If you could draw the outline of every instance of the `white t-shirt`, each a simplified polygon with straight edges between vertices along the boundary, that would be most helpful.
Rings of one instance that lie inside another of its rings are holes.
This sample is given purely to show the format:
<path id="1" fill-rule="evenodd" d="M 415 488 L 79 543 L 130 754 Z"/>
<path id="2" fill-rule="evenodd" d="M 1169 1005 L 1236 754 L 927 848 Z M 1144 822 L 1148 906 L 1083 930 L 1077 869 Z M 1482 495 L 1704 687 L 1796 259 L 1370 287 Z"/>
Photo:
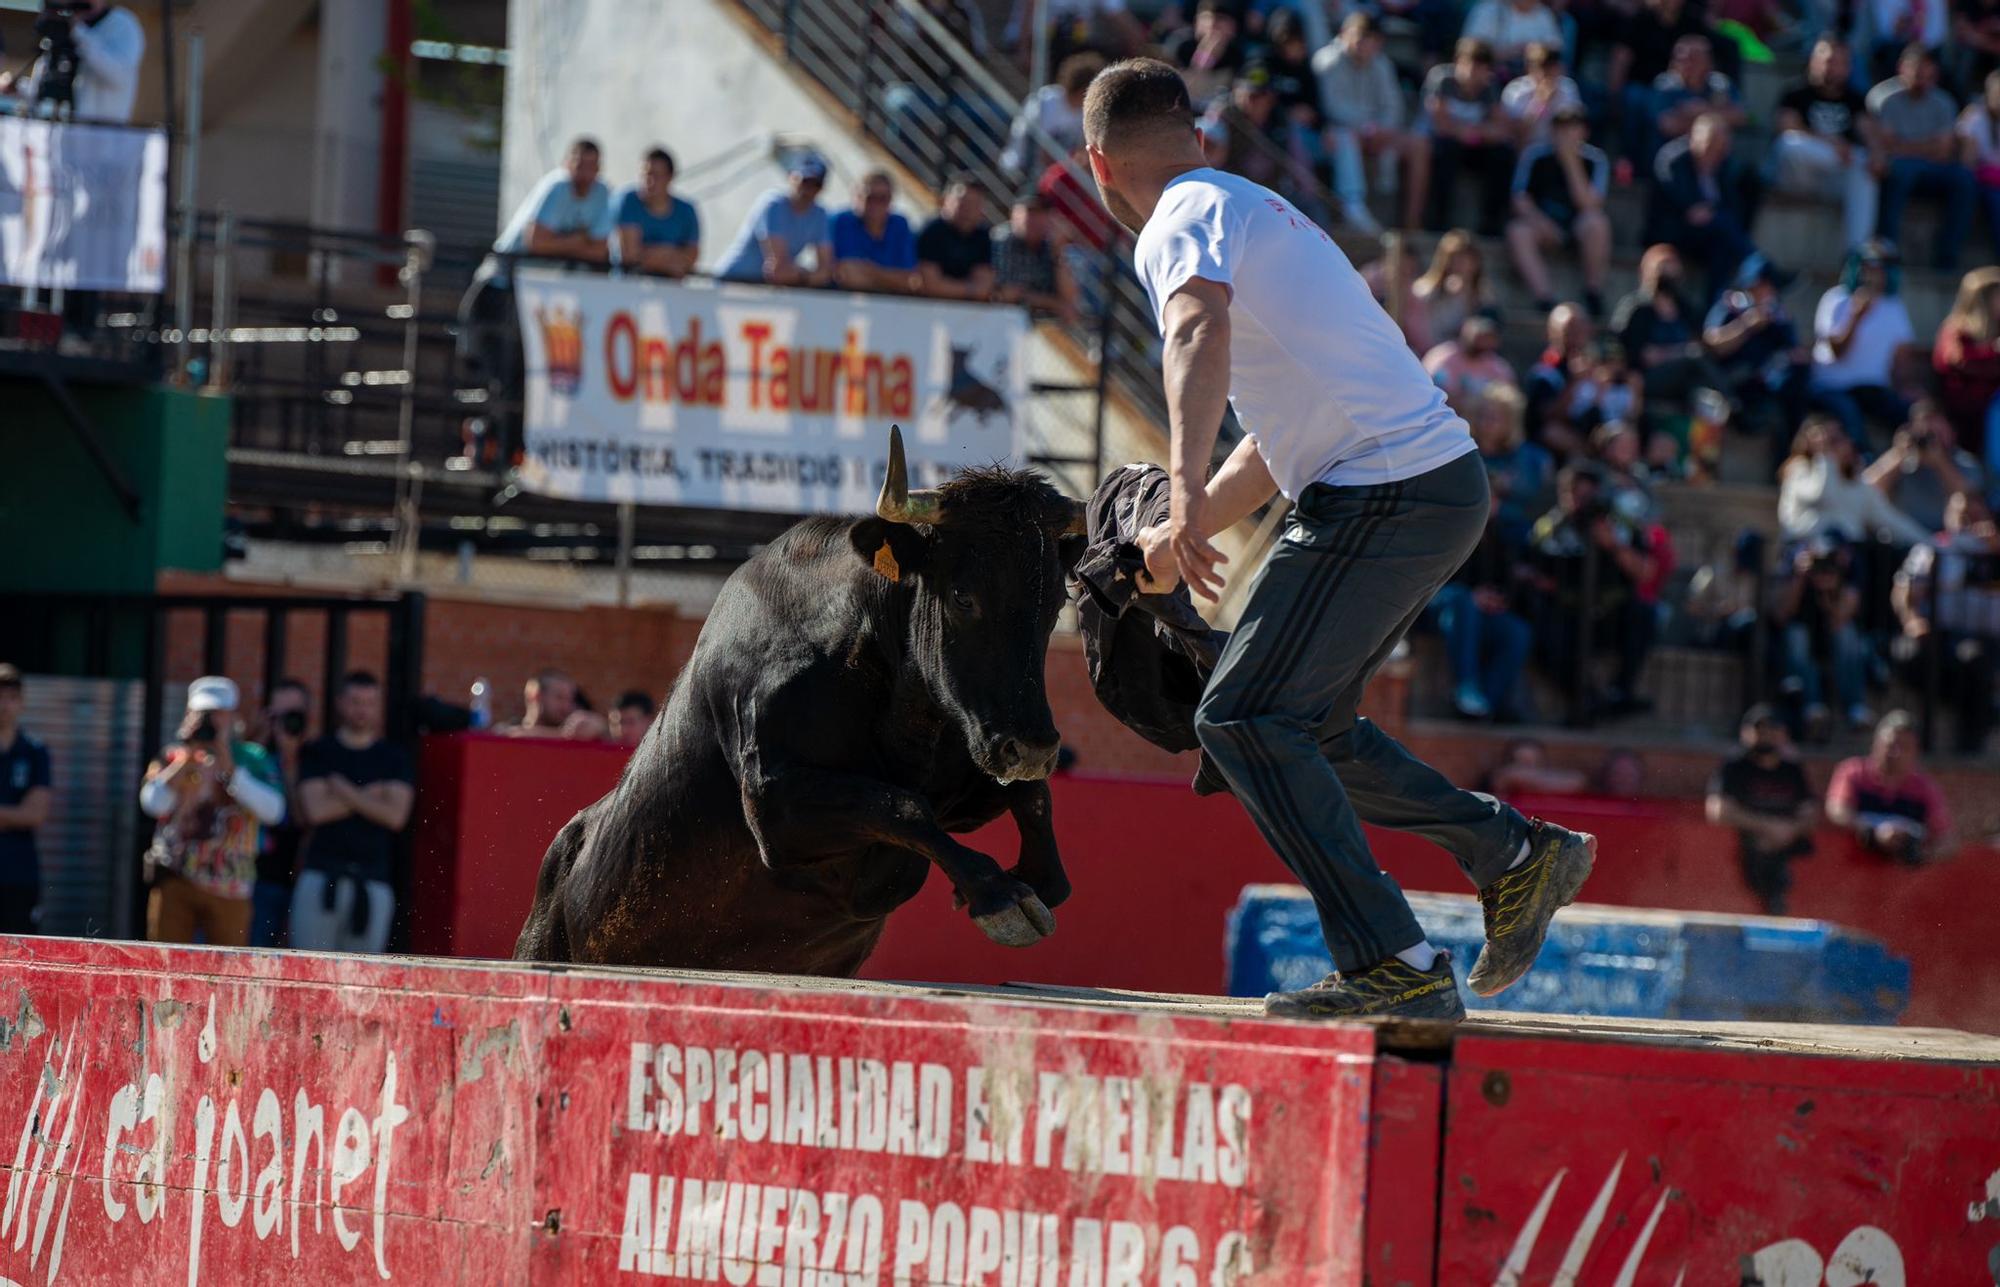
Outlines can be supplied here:
<path id="1" fill-rule="evenodd" d="M 1476 448 L 1469 434 L 1358 273 L 1331 238 L 1276 193 L 1247 179 L 1204 167 L 1174 178 L 1136 241 L 1135 264 L 1163 327 L 1166 302 L 1193 277 L 1213 281 L 1231 288 L 1231 403 L 1282 492 L 1293 500 L 1316 481 L 1350 487 L 1416 478 Z"/>
<path id="2" fill-rule="evenodd" d="M 1816 310 L 1812 384 L 1818 388 L 1837 391 L 1862 386 L 1889 387 L 1894 354 L 1900 346 L 1915 342 L 1914 327 L 1900 295 L 1878 296 L 1858 324 L 1845 353 L 1836 360 L 1829 337 L 1844 324 L 1851 310 L 1851 295 L 1845 286 L 1835 286 L 1824 294 Z"/>

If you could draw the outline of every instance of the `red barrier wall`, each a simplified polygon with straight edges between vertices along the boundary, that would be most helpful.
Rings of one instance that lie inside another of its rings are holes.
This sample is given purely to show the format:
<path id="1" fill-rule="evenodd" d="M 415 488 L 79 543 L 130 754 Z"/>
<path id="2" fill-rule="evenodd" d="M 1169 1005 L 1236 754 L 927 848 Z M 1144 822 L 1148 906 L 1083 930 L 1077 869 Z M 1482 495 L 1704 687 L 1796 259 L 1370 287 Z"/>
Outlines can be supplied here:
<path id="1" fill-rule="evenodd" d="M 1011 980 L 1199 993 L 1222 988 L 1224 916 L 1244 884 L 1284 878 L 1284 871 L 1232 798 L 1195 798 L 1182 783 L 1073 776 L 1054 780 L 1056 826 L 1077 893 L 1058 912 L 1058 932 L 1029 950 L 994 946 L 957 910 L 943 881 L 933 881 L 891 923 L 866 973 L 873 978 L 991 983 Z M 621 757 L 602 748 L 476 736 L 435 740 L 427 745 L 419 849 L 419 948 L 463 955 L 508 955 L 530 901 L 541 854 L 563 821 L 615 784 Z M 2000 852 L 1968 847 L 1949 863 L 1914 871 L 1881 863 L 1831 831 L 1822 834 L 1819 855 L 1796 868 L 1794 912 L 1871 933 L 1913 962 L 1913 995 L 1907 1021 L 2000 1033 L 2000 955 L 1993 947 L 1990 889 L 2000 877 Z M 1737 913 L 1756 911 L 1736 869 L 1732 836 L 1707 824 L 1694 801 L 1615 801 L 1581 798 L 1521 801 L 1524 807 L 1600 835 L 1600 859 L 1586 899 L 1616 905 Z M 1374 831 L 1375 850 L 1386 868 L 1412 890 L 1465 891 L 1450 858 L 1417 838 Z M 1018 842 L 1005 819 L 973 837 L 970 842 L 1008 863 Z"/>

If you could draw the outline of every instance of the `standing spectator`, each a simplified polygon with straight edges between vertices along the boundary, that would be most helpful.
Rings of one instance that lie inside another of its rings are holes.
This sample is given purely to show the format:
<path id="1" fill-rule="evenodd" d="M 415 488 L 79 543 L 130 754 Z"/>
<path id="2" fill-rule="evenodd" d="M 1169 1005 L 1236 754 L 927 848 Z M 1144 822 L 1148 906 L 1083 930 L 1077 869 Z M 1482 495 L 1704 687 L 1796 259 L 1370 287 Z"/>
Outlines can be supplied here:
<path id="1" fill-rule="evenodd" d="M 264 827 L 252 895 L 251 947 L 280 947 L 285 945 L 298 854 L 304 832 L 303 816 L 297 802 L 300 755 L 309 721 L 310 696 L 304 684 L 295 678 L 284 678 L 272 687 L 264 715 L 261 743 L 277 769 L 286 804 L 284 819 Z"/>
<path id="2" fill-rule="evenodd" d="M 1443 230 L 1450 216 L 1450 199 L 1462 168 L 1472 171 L 1480 190 L 1480 234 L 1499 236 L 1507 204 L 1514 157 L 1511 128 L 1501 112 L 1492 48 L 1480 39 L 1460 39 L 1452 63 L 1433 68 L 1423 83 L 1422 99 L 1432 154 L 1432 179 L 1428 227 Z"/>
<path id="3" fill-rule="evenodd" d="M 610 718 L 609 739 L 622 745 L 635 747 L 640 743 L 653 720 L 656 708 L 650 696 L 642 690 L 629 690 L 620 696 Z"/>
<path id="4" fill-rule="evenodd" d="M 1841 548 L 1823 537 L 1800 545 L 1790 573 L 1779 589 L 1772 616 L 1781 636 L 1784 660 L 1783 687 L 1803 702 L 1803 716 L 1809 735 L 1823 740 L 1830 731 L 1829 699 L 1837 703 L 1851 729 L 1867 729 L 1874 719 L 1864 702 L 1868 649 L 1857 624 L 1861 595 L 1850 579 Z"/>
<path id="5" fill-rule="evenodd" d="M 1824 293 L 1815 312 L 1812 384 L 1812 402 L 1836 416 L 1857 447 L 1868 449 L 1867 419 L 1890 425 L 1899 424 L 1907 416 L 1908 402 L 1898 390 L 1896 364 L 1900 351 L 1915 342 L 1915 331 L 1900 291 L 1900 273 L 1893 247 L 1880 240 L 1871 240 L 1849 255 L 1841 282 Z"/>
<path id="6" fill-rule="evenodd" d="M 1962 492 L 1984 496 L 1986 479 L 1979 462 L 1959 447 L 1951 423 L 1937 401 L 1927 397 L 1912 403 L 1908 422 L 1896 434 L 1889 449 L 1864 471 L 1863 480 L 1879 488 L 1893 505 L 1931 533 L 1942 531 L 1949 499 Z"/>
<path id="7" fill-rule="evenodd" d="M 394 904 L 393 875 L 395 838 L 408 823 L 413 800 L 413 772 L 407 754 L 383 738 L 384 706 L 381 684 L 371 673 L 354 670 L 341 678 L 336 694 L 337 730 L 307 745 L 301 756 L 299 799 L 310 828 L 291 912 L 291 946 L 303 950 L 381 953 L 386 948 Z"/>
<path id="8" fill-rule="evenodd" d="M 1655 580 L 1657 565 L 1653 554 L 1636 546 L 1631 532 L 1616 521 L 1603 494 L 1596 467 L 1571 464 L 1557 475 L 1557 507 L 1542 517 L 1531 531 L 1527 558 L 1530 568 L 1521 605 L 1534 627 L 1537 652 L 1548 674 L 1564 686 L 1582 713 L 1613 715 L 1637 713 L 1650 709 L 1650 702 L 1638 695 L 1637 684 L 1654 637 L 1655 613 L 1637 591 Z M 1611 688 L 1597 693 L 1589 675 L 1591 654 L 1608 649 L 1617 659 Z"/>
<path id="9" fill-rule="evenodd" d="M 1536 45 L 1560 50 L 1564 43 L 1563 31 L 1555 13 L 1543 0 L 1477 0 L 1469 12 L 1460 38 L 1482 41 L 1491 49 L 1502 75 L 1509 79 L 1519 74 L 1525 63 L 1529 48 Z"/>
<path id="10" fill-rule="evenodd" d="M 1428 138 L 1422 132 L 1406 129 L 1403 93 L 1393 65 L 1383 51 L 1385 40 L 1378 20 L 1367 12 L 1355 12 L 1344 21 L 1339 38 L 1315 53 L 1312 63 L 1326 117 L 1326 146 L 1331 156 L 1336 190 L 1342 201 L 1345 221 L 1361 230 L 1375 222 L 1366 202 L 1371 185 L 1393 189 L 1401 166 L 1401 227 L 1414 229 L 1421 221 L 1429 188 L 1430 154 Z"/>
<path id="11" fill-rule="evenodd" d="M 1731 828 L 1737 832 L 1739 864 L 1747 886 L 1766 915 L 1785 916 L 1791 880 L 1790 864 L 1813 853 L 1812 833 L 1820 811 L 1803 770 L 1790 751 L 1787 729 L 1771 707 L 1757 704 L 1744 713 L 1738 734 L 1743 749 L 1720 766 L 1707 787 L 1706 813 L 1710 823 Z"/>
<path id="12" fill-rule="evenodd" d="M 986 215 L 985 196 L 972 175 L 955 175 L 945 188 L 940 213 L 925 224 L 916 241 L 916 257 L 921 292 L 932 297 L 977 300 L 989 299 L 993 291 L 992 237 Z"/>
<path id="13" fill-rule="evenodd" d="M 1778 518 L 1781 532 L 1788 541 L 1804 541 L 1827 535 L 1851 545 L 1886 539 L 1904 546 L 1927 539 L 1929 531 L 1891 504 L 1882 490 L 1863 480 L 1858 451 L 1833 418 L 1824 414 L 1808 415 L 1795 440 L 1792 454 L 1779 470 Z"/>
<path id="14" fill-rule="evenodd" d="M 815 153 L 800 151 L 789 160 L 787 187 L 768 192 L 752 210 L 730 248 L 722 255 L 715 272 L 720 279 L 792 286 L 822 286 L 831 280 L 835 263 L 827 211 L 817 203 L 827 175 L 826 165 Z M 813 255 L 813 267 L 806 268 L 803 257 Z"/>
<path id="15" fill-rule="evenodd" d="M 0 662 L 0 934 L 34 934 L 38 930 L 41 895 L 41 879 L 36 832 L 48 820 L 52 783 L 50 755 L 45 745 L 20 727 L 25 701 L 22 676 L 15 666 Z"/>
<path id="16" fill-rule="evenodd" d="M 1955 271 L 1961 246 L 1970 229 L 1976 187 L 1972 172 L 1961 158 L 1962 142 L 1957 133 L 1956 103 L 1939 86 L 1939 67 L 1935 53 L 1918 45 L 1909 46 L 1898 61 L 1896 76 L 1875 86 L 1866 97 L 1868 109 L 1878 121 L 1881 150 L 1888 162 L 1881 193 L 1878 235 L 1893 242 L 1899 237 L 1903 210 L 1912 194 L 1937 196 L 1943 203 L 1943 221 L 1933 247 L 1932 266 L 1942 271 Z"/>
<path id="17" fill-rule="evenodd" d="M 510 257 L 525 257 L 594 266 L 606 264 L 609 257 L 609 239 L 613 230 L 610 191 L 599 177 L 602 156 L 597 142 L 587 137 L 579 137 L 570 144 L 563 165 L 545 175 L 523 200 L 493 246 L 497 259 L 488 259 L 496 279 L 504 281 L 511 272 Z"/>
<path id="18" fill-rule="evenodd" d="M 878 170 L 866 173 L 855 187 L 853 208 L 831 216 L 828 232 L 833 246 L 834 280 L 850 290 L 908 294 L 919 289 L 916 241 L 908 220 L 892 209 L 893 189 L 889 174 Z"/>
<path id="19" fill-rule="evenodd" d="M 186 712 L 175 739 L 148 767 L 139 795 L 142 812 L 158 821 L 146 862 L 152 879 L 147 918 L 147 938 L 157 942 L 192 943 L 198 933 L 213 946 L 247 946 L 252 912 L 251 897 L 263 827 L 283 821 L 286 802 L 278 769 L 262 746 L 241 737 L 238 686 L 224 676 L 204 676 L 190 683 Z"/>
<path id="20" fill-rule="evenodd" d="M 1487 315 L 1475 315 L 1466 319 L 1458 339 L 1436 346 L 1423 360 L 1424 368 L 1444 391 L 1453 408 L 1468 417 L 1476 401 L 1491 388 L 1498 386 L 1514 387 L 1517 382 L 1513 366 L 1499 353 L 1500 339 L 1498 325 Z"/>
<path id="21" fill-rule="evenodd" d="M 1846 759 L 1835 768 L 1826 791 L 1826 814 L 1831 823 L 1851 832 L 1865 849 L 1913 866 L 1943 855 L 1951 833 L 1951 816 L 1942 788 L 1920 767 L 1916 722 L 1907 712 L 1898 710 L 1887 713 L 1877 725 L 1869 756 Z"/>
<path id="22" fill-rule="evenodd" d="M 1455 711 L 1465 719 L 1511 722 L 1519 717 L 1514 694 L 1533 639 L 1529 622 L 1510 610 L 1509 599 L 1519 545 L 1506 539 L 1502 514 L 1502 476 L 1489 470 L 1493 493 L 1486 530 L 1472 554 L 1434 600 L 1452 679 L 1451 699 Z"/>
<path id="23" fill-rule="evenodd" d="M 1957 751 L 1964 756 L 1981 756 L 1994 718 L 1996 652 L 2000 652 L 2000 532 L 1983 501 L 1960 492 L 1947 507 L 1944 532 L 1912 547 L 1895 580 L 1892 602 L 1902 626 L 1902 637 L 1892 649 L 1915 685 L 1927 682 L 1926 667 L 1934 662 L 1939 668 L 1943 697 L 1955 717 Z M 1934 660 L 1924 656 L 1927 649 L 1936 651 Z"/>
<path id="24" fill-rule="evenodd" d="M 2000 69 L 1985 76 L 1980 97 L 1968 104 L 1959 117 L 1956 130 L 1961 143 L 1964 162 L 1973 172 L 1977 193 L 1984 210 L 1988 234 L 1995 256 L 2000 258 Z"/>
<path id="25" fill-rule="evenodd" d="M 1011 207 L 1009 225 L 994 236 L 992 250 L 996 298 L 1004 302 L 1020 304 L 1038 312 L 1050 313 L 1066 324 L 1074 324 L 1078 316 L 1077 288 L 1065 257 L 1060 254 L 1052 235 L 1048 201 L 1036 191 L 1019 193 Z"/>
<path id="26" fill-rule="evenodd" d="M 1850 84 L 1850 51 L 1837 35 L 1822 35 L 1811 51 L 1806 79 L 1780 97 L 1776 117 L 1777 135 L 1773 151 L 1777 189 L 1791 194 L 1836 197 L 1842 201 L 1845 245 L 1851 250 L 1873 235 L 1877 212 L 1878 180 L 1871 153 L 1876 147 L 1877 122 L 1868 113 L 1865 98 Z"/>
<path id="27" fill-rule="evenodd" d="M 1708 300 L 1718 299 L 1741 265 L 1755 250 L 1750 234 L 1762 191 L 1755 169 L 1734 156 L 1732 127 L 1723 115 L 1710 113 L 1700 116 L 1687 136 L 1664 145 L 1655 160 L 1655 188 L 1649 241 L 1672 243 L 1687 256 L 1708 265 Z"/>
<path id="28" fill-rule="evenodd" d="M 1959 438 L 1976 446 L 1990 470 L 2000 477 L 2000 268 L 1988 267 L 1971 270 L 1961 282 L 1953 308 L 1939 330 L 1932 357 L 1944 406 L 1953 421 Z"/>
<path id="29" fill-rule="evenodd" d="M 1548 141 L 1557 117 L 1568 108 L 1583 114 L 1585 105 L 1575 81 L 1565 74 L 1559 45 L 1533 44 L 1527 48 L 1523 74 L 1507 83 L 1502 92 L 1501 103 L 1504 114 L 1515 124 L 1517 146 L 1524 148 Z"/>
<path id="30" fill-rule="evenodd" d="M 1483 254 L 1469 232 L 1456 229 L 1440 238 L 1427 269 L 1415 282 L 1412 293 L 1422 303 L 1429 335 L 1435 339 L 1458 336 L 1466 319 L 1475 313 L 1494 309 L 1493 293 L 1485 276 Z"/>
<path id="31" fill-rule="evenodd" d="M 1638 289 L 1619 303 L 1611 324 L 1627 359 L 1640 374 L 1647 399 L 1688 398 L 1690 389 L 1719 389 L 1727 382 L 1699 344 L 1699 316 L 1680 293 L 1683 277 L 1680 253 L 1670 244 L 1651 245 L 1640 258 Z"/>
<path id="32" fill-rule="evenodd" d="M 1000 160 L 1008 175 L 1018 178 L 1040 172 L 1045 152 L 1040 136 L 1047 136 L 1061 150 L 1054 155 L 1066 155 L 1083 146 L 1082 103 L 1089 84 L 1106 65 L 1102 55 L 1088 52 L 1071 55 L 1058 66 L 1054 83 L 1036 89 L 1024 102 L 1011 127 L 1008 142 Z"/>
<path id="33" fill-rule="evenodd" d="M 87 0 L 81 4 L 45 7 L 52 21 L 66 22 L 76 52 L 77 68 L 73 85 L 72 115 L 75 120 L 124 125 L 132 120 L 146 44 L 145 28 L 130 8 Z M 0 94 L 13 93 L 31 101 L 40 95 L 48 61 L 47 54 L 37 58 L 25 76 L 0 72 Z"/>
<path id="34" fill-rule="evenodd" d="M 602 718 L 581 705 L 575 680 L 560 668 L 546 667 L 526 680 L 523 690 L 524 714 L 519 724 L 494 730 L 520 736 L 564 737 L 579 740 L 599 740 L 605 735 L 606 727 Z"/>
<path id="35" fill-rule="evenodd" d="M 1192 24 L 1168 37 L 1162 49 L 1167 59 L 1182 70 L 1192 102 L 1198 107 L 1222 95 L 1246 61 L 1246 49 L 1239 35 L 1238 15 L 1225 0 L 1199 0 Z"/>
<path id="36" fill-rule="evenodd" d="M 1742 412 L 1744 421 L 1763 429 L 1771 444 L 1773 465 L 1782 460 L 1795 430 L 1805 414 L 1811 354 L 1785 310 L 1781 293 L 1792 278 L 1759 254 L 1752 254 L 1739 268 L 1735 287 L 1716 302 L 1706 318 L 1701 340 L 1728 382 L 1726 389 Z"/>
<path id="37" fill-rule="evenodd" d="M 1584 275 L 1586 306 L 1593 317 L 1603 314 L 1603 291 L 1609 267 L 1612 239 L 1610 222 L 1603 209 L 1611 171 L 1608 156 L 1586 141 L 1587 123 L 1580 107 L 1564 107 L 1555 114 L 1550 141 L 1529 144 L 1522 153 L 1513 182 L 1514 216 L 1506 228 L 1508 246 L 1515 266 L 1534 299 L 1538 312 L 1554 308 L 1554 290 L 1541 252 L 1568 244 L 1577 247 Z"/>
<path id="38" fill-rule="evenodd" d="M 684 277 L 692 270 L 699 253 L 700 225 L 695 206 L 673 195 L 671 189 L 676 162 L 666 148 L 655 146 L 644 155 L 640 182 L 618 195 L 612 260 L 625 270 L 672 278 Z"/>

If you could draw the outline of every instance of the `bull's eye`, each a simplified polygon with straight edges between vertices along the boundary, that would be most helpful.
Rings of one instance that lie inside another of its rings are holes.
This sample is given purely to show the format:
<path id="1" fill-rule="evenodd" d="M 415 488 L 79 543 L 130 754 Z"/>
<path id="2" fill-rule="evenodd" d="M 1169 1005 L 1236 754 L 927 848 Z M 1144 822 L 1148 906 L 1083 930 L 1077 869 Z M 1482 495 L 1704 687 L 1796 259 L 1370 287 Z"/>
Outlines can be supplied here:
<path id="1" fill-rule="evenodd" d="M 963 589 L 954 588 L 950 592 L 951 603 L 956 610 L 965 613 L 970 613 L 976 606 L 975 598 L 970 592 Z"/>

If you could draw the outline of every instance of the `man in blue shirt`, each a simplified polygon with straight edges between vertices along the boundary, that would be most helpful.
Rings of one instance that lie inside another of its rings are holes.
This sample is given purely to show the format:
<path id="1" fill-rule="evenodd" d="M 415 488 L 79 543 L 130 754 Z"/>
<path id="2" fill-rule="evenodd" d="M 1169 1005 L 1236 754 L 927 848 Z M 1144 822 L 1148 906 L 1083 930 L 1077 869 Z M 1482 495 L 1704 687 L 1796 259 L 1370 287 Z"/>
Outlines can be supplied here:
<path id="1" fill-rule="evenodd" d="M 900 293 L 912 292 L 918 287 L 916 238 L 906 217 L 892 210 L 893 188 L 887 172 L 872 171 L 863 176 L 855 191 L 854 208 L 834 215 L 829 224 L 834 251 L 835 279 L 843 286 L 855 290 Z"/>
<path id="2" fill-rule="evenodd" d="M 726 280 L 791 285 L 823 286 L 832 278 L 834 259 L 827 212 L 816 203 L 828 173 L 825 163 L 815 153 L 796 153 L 788 166 L 788 187 L 768 192 L 753 209 L 729 250 L 722 257 L 715 274 Z M 800 260 L 809 248 L 814 254 L 814 266 L 808 270 Z"/>
<path id="3" fill-rule="evenodd" d="M 50 758 L 45 745 L 18 727 L 25 702 L 21 676 L 14 666 L 0 662 L 0 934 L 35 934 L 38 925 L 41 884 L 35 832 L 48 818 L 51 780 Z"/>
<path id="4" fill-rule="evenodd" d="M 621 192 L 616 203 L 616 234 L 612 246 L 614 260 L 623 270 L 677 278 L 691 272 L 699 252 L 700 224 L 694 205 L 670 193 L 676 167 L 672 155 L 662 147 L 654 147 L 645 155 L 640 183 Z"/>
<path id="5" fill-rule="evenodd" d="M 497 256 L 527 256 L 601 266 L 608 261 L 612 219 L 609 189 L 599 180 L 601 155 L 597 142 L 581 136 L 570 144 L 563 166 L 549 172 L 524 199 L 493 246 Z M 504 279 L 509 267 L 503 260 L 496 275 Z"/>

